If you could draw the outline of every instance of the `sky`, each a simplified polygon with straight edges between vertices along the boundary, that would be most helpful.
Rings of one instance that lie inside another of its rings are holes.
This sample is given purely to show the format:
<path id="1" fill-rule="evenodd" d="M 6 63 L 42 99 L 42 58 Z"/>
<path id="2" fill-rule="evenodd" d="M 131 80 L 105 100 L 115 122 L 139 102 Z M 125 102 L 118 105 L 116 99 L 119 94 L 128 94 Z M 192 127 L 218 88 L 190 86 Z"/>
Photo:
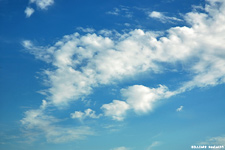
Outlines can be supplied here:
<path id="1" fill-rule="evenodd" d="M 225 45 L 225 0 L 219 0 L 119 0 L 30 0 L 0 0 L 0 150 L 91 150 L 187 150 L 192 149 L 196 146 L 207 146 L 203 149 L 216 149 L 208 146 L 220 146 L 223 150 L 225 146 Z"/>

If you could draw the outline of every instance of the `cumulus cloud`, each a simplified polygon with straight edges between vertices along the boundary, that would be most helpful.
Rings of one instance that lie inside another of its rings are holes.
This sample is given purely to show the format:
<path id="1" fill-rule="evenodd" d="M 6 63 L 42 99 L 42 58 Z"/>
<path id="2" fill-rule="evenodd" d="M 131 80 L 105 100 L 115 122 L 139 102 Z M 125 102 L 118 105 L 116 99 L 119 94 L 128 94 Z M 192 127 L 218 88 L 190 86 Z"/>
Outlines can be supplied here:
<path id="1" fill-rule="evenodd" d="M 157 19 L 164 23 L 174 21 L 182 21 L 182 20 L 175 17 L 172 17 L 166 16 L 161 12 L 155 11 L 153 11 L 149 13 L 149 17 L 152 18 Z"/>
<path id="2" fill-rule="evenodd" d="M 104 104 L 102 107 L 103 110 L 105 115 L 111 117 L 115 120 L 122 121 L 124 118 L 128 110 L 133 111 L 138 114 L 146 113 L 150 111 L 153 111 L 154 106 L 155 107 L 159 100 L 163 99 L 168 98 L 175 94 L 174 92 L 170 92 L 166 86 L 161 85 L 157 88 L 152 88 L 152 89 L 142 85 L 135 85 L 121 90 L 121 93 L 125 100 L 124 101 L 114 100 L 113 101 L 113 102 L 108 104 Z"/>
<path id="3" fill-rule="evenodd" d="M 117 100 L 113 100 L 113 102 L 108 104 L 105 104 L 100 108 L 103 109 L 104 113 L 105 116 L 109 116 L 113 118 L 115 120 L 122 121 L 124 118 L 126 114 L 126 112 L 129 108 L 129 106 L 126 102 Z"/>
<path id="4" fill-rule="evenodd" d="M 47 95 L 46 100 L 49 105 L 60 107 L 67 105 L 71 102 L 82 98 L 92 93 L 94 88 L 104 85 L 108 85 L 124 79 L 147 71 L 150 73 L 164 73 L 163 63 L 169 65 L 175 69 L 181 64 L 184 66 L 183 70 L 190 75 L 190 79 L 181 83 L 178 83 L 179 87 L 175 91 L 170 91 L 166 86 L 162 85 L 157 88 L 152 88 L 139 85 L 130 86 L 121 90 L 122 100 L 114 100 L 108 104 L 105 104 L 101 107 L 105 116 L 109 116 L 116 120 L 123 120 L 129 110 L 138 114 L 145 113 L 153 110 L 158 101 L 192 89 L 198 87 L 203 87 L 214 86 L 225 83 L 225 47 L 224 43 L 225 33 L 225 2 L 222 0 L 214 0 L 208 1 L 204 9 L 200 12 L 194 11 L 186 14 L 185 19 L 189 26 L 177 27 L 170 28 L 163 34 L 158 34 L 152 31 L 136 29 L 126 33 L 113 35 L 114 32 L 104 32 L 104 34 L 89 33 L 85 35 L 81 35 L 77 33 L 65 36 L 54 44 L 50 46 L 37 46 L 28 40 L 23 41 L 24 48 L 38 59 L 50 64 L 52 67 L 43 71 L 43 74 L 47 76 L 47 81 L 49 88 L 45 90 Z M 30 120 L 34 119 L 34 123 L 47 127 L 56 121 L 55 118 L 44 114 L 44 111 L 36 110 L 26 113 L 23 124 L 29 126 L 34 127 Z M 87 115 L 89 118 L 94 111 L 88 115 L 84 112 L 74 113 L 74 117 L 77 118 Z M 152 15 L 157 17 L 157 14 Z"/>
<path id="5" fill-rule="evenodd" d="M 128 76 L 134 75 L 146 71 L 157 73 L 163 71 L 163 67 L 160 63 L 165 63 L 176 66 L 175 64 L 186 64 L 184 70 L 193 75 L 193 79 L 184 83 L 179 92 L 183 92 L 192 88 L 197 87 L 214 86 L 225 82 L 225 63 L 224 59 L 225 51 L 225 47 L 223 43 L 225 29 L 223 25 L 225 21 L 224 16 L 224 1 L 217 1 L 221 2 L 219 6 L 214 1 L 207 4 L 205 9 L 206 13 L 191 12 L 185 15 L 186 21 L 192 26 L 188 27 L 174 27 L 168 30 L 166 37 L 151 31 L 144 31 L 140 29 L 136 29 L 127 33 L 116 35 L 116 39 L 111 36 L 98 35 L 94 33 L 83 35 L 82 36 L 77 33 L 65 36 L 54 45 L 49 47 L 37 46 L 33 45 L 29 40 L 24 41 L 24 47 L 37 58 L 52 64 L 55 69 L 49 69 L 44 72 L 48 77 L 51 88 L 47 89 L 49 94 L 48 99 L 56 105 L 61 105 L 80 98 L 91 93 L 93 88 L 100 85 L 109 84 L 117 80 L 121 80 Z"/>
<path id="6" fill-rule="evenodd" d="M 136 113 L 145 113 L 153 110 L 154 105 L 158 100 L 168 98 L 175 94 L 172 92 L 170 92 L 166 86 L 161 85 L 157 88 L 149 88 L 145 86 L 141 85 L 135 85 L 130 87 L 129 87 L 126 89 L 122 89 L 121 91 L 122 95 L 126 100 L 126 101 L 132 109 L 133 108 Z"/>
<path id="7" fill-rule="evenodd" d="M 24 12 L 25 12 L 27 18 L 28 17 L 29 18 L 34 12 L 35 10 L 33 8 L 29 7 L 27 7 Z"/>

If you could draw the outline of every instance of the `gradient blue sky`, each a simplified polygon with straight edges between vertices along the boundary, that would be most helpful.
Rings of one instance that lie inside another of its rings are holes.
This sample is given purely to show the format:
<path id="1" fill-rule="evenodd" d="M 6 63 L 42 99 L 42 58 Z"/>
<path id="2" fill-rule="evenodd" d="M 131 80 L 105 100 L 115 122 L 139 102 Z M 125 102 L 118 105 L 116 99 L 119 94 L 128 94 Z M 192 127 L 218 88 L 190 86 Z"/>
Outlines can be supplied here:
<path id="1" fill-rule="evenodd" d="M 225 145 L 225 57 L 225 2 L 221 0 L 133 0 L 32 0 L 0 0 L 0 150 L 7 150 L 107 150 L 189 150 L 194 145 Z"/>

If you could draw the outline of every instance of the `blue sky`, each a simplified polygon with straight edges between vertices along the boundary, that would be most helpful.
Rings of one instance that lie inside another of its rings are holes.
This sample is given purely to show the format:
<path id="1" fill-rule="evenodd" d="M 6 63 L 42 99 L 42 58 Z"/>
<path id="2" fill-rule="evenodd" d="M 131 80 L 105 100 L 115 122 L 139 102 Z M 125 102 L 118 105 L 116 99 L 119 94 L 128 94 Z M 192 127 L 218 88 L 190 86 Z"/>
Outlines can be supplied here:
<path id="1" fill-rule="evenodd" d="M 188 150 L 197 145 L 210 145 L 225 146 L 225 113 L 224 109 L 225 85 L 225 27 L 225 2 L 221 0 L 160 0 L 156 1 L 148 0 L 114 0 L 110 1 L 100 0 L 71 0 L 67 1 L 59 0 L 0 0 L 0 124 L 0 149 L 19 150 L 52 150 L 158 150 L 170 149 L 175 150 Z"/>

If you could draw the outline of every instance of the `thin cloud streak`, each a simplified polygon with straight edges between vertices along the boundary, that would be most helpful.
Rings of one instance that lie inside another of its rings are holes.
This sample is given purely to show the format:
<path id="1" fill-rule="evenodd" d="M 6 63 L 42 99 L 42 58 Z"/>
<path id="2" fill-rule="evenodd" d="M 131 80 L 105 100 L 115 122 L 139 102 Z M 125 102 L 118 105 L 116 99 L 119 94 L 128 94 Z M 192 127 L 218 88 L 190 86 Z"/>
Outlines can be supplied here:
<path id="1" fill-rule="evenodd" d="M 163 23 L 177 21 L 184 21 L 175 17 L 170 17 L 165 15 L 161 12 L 156 11 L 152 11 L 151 13 L 150 11 L 148 15 L 150 18 L 157 19 Z"/>

